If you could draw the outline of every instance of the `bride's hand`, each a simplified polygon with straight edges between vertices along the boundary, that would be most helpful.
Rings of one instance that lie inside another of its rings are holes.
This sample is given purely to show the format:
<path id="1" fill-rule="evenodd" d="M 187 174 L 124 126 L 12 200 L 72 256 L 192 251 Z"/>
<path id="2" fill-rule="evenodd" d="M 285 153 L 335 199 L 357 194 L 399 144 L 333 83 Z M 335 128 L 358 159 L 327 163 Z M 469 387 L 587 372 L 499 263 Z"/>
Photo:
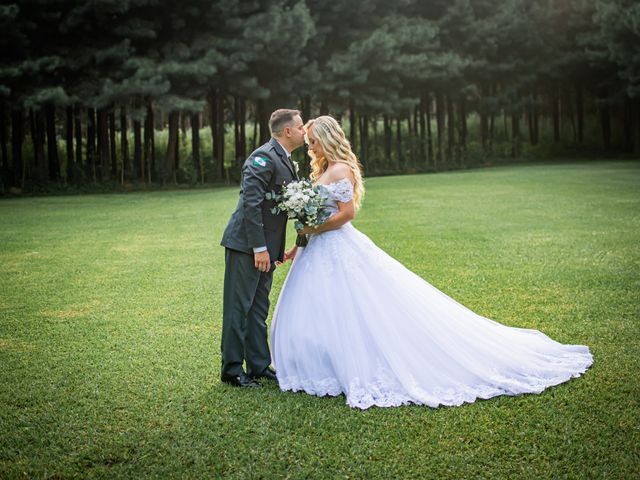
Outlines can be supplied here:
<path id="1" fill-rule="evenodd" d="M 316 233 L 316 229 L 305 225 L 302 229 L 298 230 L 297 231 L 298 234 L 307 234 Z"/>
<path id="2" fill-rule="evenodd" d="M 296 253 L 298 247 L 296 245 L 289 250 L 284 253 L 283 263 L 285 263 L 290 260 L 291 260 L 295 257 Z"/>

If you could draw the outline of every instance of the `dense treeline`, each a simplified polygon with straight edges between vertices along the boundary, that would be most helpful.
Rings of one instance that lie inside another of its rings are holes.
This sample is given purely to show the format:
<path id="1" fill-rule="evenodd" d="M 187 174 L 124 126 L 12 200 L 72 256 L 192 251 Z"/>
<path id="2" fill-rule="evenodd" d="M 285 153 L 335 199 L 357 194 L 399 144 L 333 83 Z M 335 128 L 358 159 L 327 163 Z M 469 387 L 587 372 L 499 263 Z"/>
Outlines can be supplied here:
<path id="1" fill-rule="evenodd" d="M 2 61 L 0 68 L 0 131 L 2 188 L 28 188 L 61 182 L 202 182 L 237 179 L 239 166 L 250 148 L 268 139 L 268 116 L 275 107 L 299 107 L 305 117 L 329 112 L 341 119 L 368 174 L 461 167 L 490 155 L 520 157 L 523 149 L 542 144 L 596 147 L 606 151 L 640 152 L 640 4 L 632 0 L 418 0 L 251 1 L 229 0 L 100 0 L 92 2 L 31 0 L 0 6 Z"/>

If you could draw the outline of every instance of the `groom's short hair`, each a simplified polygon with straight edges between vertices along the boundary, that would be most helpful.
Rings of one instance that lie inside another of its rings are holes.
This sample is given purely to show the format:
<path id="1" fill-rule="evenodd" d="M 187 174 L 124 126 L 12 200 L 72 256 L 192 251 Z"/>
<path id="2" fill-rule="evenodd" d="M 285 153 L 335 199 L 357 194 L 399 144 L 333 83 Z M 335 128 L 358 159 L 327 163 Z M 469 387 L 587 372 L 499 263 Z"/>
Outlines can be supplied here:
<path id="1" fill-rule="evenodd" d="M 274 111 L 271 115 L 269 122 L 269 126 L 270 130 L 272 136 L 280 134 L 283 130 L 286 125 L 292 121 L 294 116 L 301 115 L 300 110 L 290 109 L 279 109 Z"/>

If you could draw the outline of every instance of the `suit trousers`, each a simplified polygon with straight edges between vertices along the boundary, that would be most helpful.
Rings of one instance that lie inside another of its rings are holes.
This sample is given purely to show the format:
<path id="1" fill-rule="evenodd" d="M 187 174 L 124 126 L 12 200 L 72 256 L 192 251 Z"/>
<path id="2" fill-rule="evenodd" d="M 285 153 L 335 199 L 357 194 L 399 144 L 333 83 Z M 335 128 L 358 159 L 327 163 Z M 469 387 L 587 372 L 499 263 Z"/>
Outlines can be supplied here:
<path id="1" fill-rule="evenodd" d="M 222 359 L 221 374 L 234 376 L 243 372 L 243 361 L 246 361 L 248 375 L 258 375 L 272 363 L 268 345 L 266 321 L 269 309 L 269 295 L 272 284 L 274 266 L 272 265 L 269 272 L 261 272 L 255 268 L 254 255 L 225 248 L 225 267 L 223 305 L 223 318 L 221 347 Z"/>

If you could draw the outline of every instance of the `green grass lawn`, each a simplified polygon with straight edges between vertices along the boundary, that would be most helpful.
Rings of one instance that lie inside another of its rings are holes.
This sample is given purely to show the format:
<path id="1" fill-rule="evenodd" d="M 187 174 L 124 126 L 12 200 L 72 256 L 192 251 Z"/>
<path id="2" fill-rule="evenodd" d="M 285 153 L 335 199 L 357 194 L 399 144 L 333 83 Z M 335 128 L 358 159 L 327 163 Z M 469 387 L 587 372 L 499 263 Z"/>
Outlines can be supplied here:
<path id="1" fill-rule="evenodd" d="M 505 167 L 450 173 L 369 179 L 364 205 L 354 224 L 385 250 L 441 290 L 478 313 L 508 325 L 538 329 L 560 342 L 590 345 L 595 364 L 584 376 L 538 394 L 496 398 L 452 408 L 406 407 L 360 411 L 348 408 L 343 397 L 327 398 L 281 392 L 273 383 L 258 391 L 235 389 L 219 383 L 221 308 L 224 252 L 218 241 L 237 200 L 238 187 L 206 190 L 0 200 L 0 477 L 63 478 L 73 477 L 390 478 L 637 478 L 640 467 L 640 163 L 627 161 Z M 271 311 L 289 266 L 276 270 Z M 317 301 L 330 301 L 319 291 Z"/>

